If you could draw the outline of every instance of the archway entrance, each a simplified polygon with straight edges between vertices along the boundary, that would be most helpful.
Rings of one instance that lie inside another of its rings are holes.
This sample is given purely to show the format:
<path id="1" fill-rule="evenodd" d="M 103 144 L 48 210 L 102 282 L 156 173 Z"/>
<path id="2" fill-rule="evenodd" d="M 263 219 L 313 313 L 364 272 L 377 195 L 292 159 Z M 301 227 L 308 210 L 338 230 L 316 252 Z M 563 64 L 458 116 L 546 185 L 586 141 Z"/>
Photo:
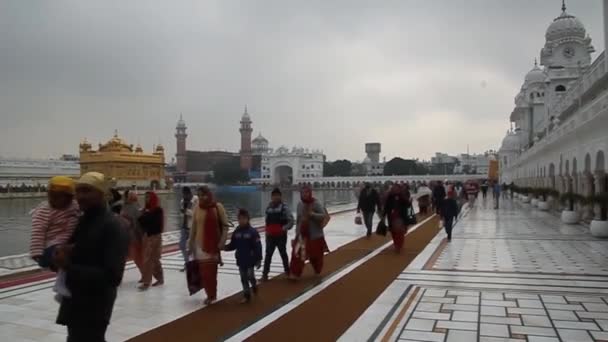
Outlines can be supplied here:
<path id="1" fill-rule="evenodd" d="M 282 165 L 275 168 L 274 175 L 274 183 L 283 186 L 289 186 L 293 184 L 293 171 L 292 167 L 286 165 Z"/>

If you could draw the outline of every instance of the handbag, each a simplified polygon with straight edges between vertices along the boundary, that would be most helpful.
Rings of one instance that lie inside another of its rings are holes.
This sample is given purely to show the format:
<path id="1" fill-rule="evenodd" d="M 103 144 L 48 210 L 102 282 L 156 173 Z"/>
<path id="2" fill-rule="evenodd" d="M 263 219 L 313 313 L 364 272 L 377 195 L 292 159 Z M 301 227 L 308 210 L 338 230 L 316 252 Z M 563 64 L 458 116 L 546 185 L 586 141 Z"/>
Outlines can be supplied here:
<path id="1" fill-rule="evenodd" d="M 186 269 L 187 285 L 190 296 L 200 291 L 203 287 L 203 281 L 199 269 L 199 265 L 197 260 L 189 260 L 185 266 Z"/>
<path id="2" fill-rule="evenodd" d="M 413 225 L 417 224 L 417 218 L 412 205 L 411 207 L 411 204 L 408 210 L 407 224 L 409 225 Z"/>
<path id="3" fill-rule="evenodd" d="M 357 214 L 354 221 L 356 225 L 361 225 L 363 224 L 361 214 Z"/>
<path id="4" fill-rule="evenodd" d="M 385 223 L 384 220 L 385 219 L 380 220 L 376 228 L 375 234 L 382 236 L 386 236 L 387 234 L 388 228 Z"/>

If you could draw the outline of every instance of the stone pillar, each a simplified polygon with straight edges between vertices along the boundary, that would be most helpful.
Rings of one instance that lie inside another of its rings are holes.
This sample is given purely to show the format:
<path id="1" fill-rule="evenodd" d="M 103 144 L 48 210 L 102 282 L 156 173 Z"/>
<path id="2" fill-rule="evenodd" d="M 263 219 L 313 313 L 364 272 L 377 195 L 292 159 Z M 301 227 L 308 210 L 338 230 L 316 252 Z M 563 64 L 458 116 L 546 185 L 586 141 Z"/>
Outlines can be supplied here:
<path id="1" fill-rule="evenodd" d="M 586 197 L 592 195 L 595 191 L 595 182 L 594 175 L 587 171 L 584 174 L 584 192 L 581 194 Z M 583 220 L 588 222 L 592 220 L 595 216 L 594 209 L 594 204 L 588 204 L 584 206 L 583 215 Z"/>
<path id="2" fill-rule="evenodd" d="M 600 194 L 605 190 L 606 175 L 604 171 L 597 171 L 594 173 L 595 183 L 595 194 Z M 600 206 L 598 205 L 593 205 L 594 212 L 595 214 L 595 218 L 599 218 L 601 214 L 600 210 L 601 210 Z"/>

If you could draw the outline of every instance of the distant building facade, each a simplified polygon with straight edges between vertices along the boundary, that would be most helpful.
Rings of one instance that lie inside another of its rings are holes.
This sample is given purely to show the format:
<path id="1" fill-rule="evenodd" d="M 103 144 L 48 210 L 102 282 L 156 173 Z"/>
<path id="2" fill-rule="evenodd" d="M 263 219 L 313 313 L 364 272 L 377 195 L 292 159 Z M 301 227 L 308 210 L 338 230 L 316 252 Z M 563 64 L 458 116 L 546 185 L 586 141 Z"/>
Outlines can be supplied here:
<path id="1" fill-rule="evenodd" d="M 324 155 L 322 151 L 318 150 L 311 150 L 295 147 L 290 150 L 286 147 L 282 146 L 275 151 L 270 150 L 262 156 L 262 162 L 261 179 L 257 179 L 258 183 L 266 184 L 289 185 L 313 178 L 318 178 L 323 176 Z"/>
<path id="2" fill-rule="evenodd" d="M 112 179 L 115 186 L 120 187 L 130 187 L 134 186 L 141 187 L 161 188 L 165 186 L 165 166 L 164 147 L 160 144 L 156 146 L 151 154 L 146 154 L 140 145 L 134 148 L 132 144 L 128 144 L 118 136 L 116 131 L 114 135 L 110 140 L 104 144 L 100 144 L 97 150 L 92 150 L 92 145 L 85 140 L 80 145 L 80 171 L 82 174 L 93 171 L 103 173 L 107 178 Z"/>
<path id="3" fill-rule="evenodd" d="M 365 169 L 367 176 L 378 176 L 384 174 L 384 167 L 385 163 L 380 161 L 381 145 L 380 143 L 366 143 L 365 145 L 366 157 L 363 161 L 363 165 Z"/>
<path id="4" fill-rule="evenodd" d="M 26 159 L 8 158 L 6 159 L 0 159 L 0 186 L 5 187 L 19 187 L 24 185 L 30 187 L 46 186 L 51 177 L 61 175 L 76 178 L 80 177 L 80 167 L 77 161 L 65 160 L 35 159 Z"/>
<path id="5" fill-rule="evenodd" d="M 536 64 L 525 76 L 521 87 L 514 100 L 515 106 L 510 115 L 510 128 L 503 139 L 499 154 L 499 175 L 502 183 L 514 183 L 519 186 L 552 188 L 562 193 L 573 192 L 586 196 L 608 192 L 608 181 L 605 155 L 608 151 L 608 89 L 608 61 L 605 50 L 592 62 L 591 54 L 594 50 L 589 36 L 580 20 L 567 12 L 563 5 L 562 13 L 551 22 L 545 33 L 545 43 L 540 52 L 540 67 Z M 604 36 L 608 36 L 608 9 L 604 6 Z M 594 217 L 593 206 L 588 206 L 584 218 Z"/>

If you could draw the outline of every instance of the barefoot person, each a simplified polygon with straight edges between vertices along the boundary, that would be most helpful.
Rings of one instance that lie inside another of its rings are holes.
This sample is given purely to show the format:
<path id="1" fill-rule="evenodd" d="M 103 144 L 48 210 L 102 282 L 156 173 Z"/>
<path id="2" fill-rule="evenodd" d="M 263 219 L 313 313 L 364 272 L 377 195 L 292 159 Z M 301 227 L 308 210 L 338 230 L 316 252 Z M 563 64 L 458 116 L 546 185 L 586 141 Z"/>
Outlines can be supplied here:
<path id="1" fill-rule="evenodd" d="M 160 202 L 158 196 L 152 191 L 145 192 L 145 207 L 141 215 L 138 220 L 144 233 L 143 238 L 143 268 L 142 283 L 139 288 L 142 292 L 146 290 L 151 286 L 159 286 L 164 284 L 164 276 L 161 262 L 162 248 L 162 234 L 164 227 L 164 214 L 163 210 L 160 206 Z M 152 278 L 156 279 L 155 283 L 151 284 Z"/>
<path id="2" fill-rule="evenodd" d="M 297 209 L 296 232 L 296 237 L 293 243 L 292 255 L 290 269 L 290 279 L 296 279 L 300 277 L 303 271 L 305 262 L 308 258 L 317 276 L 322 272 L 324 253 L 328 251 L 328 247 L 324 238 L 323 226 L 327 223 L 328 216 L 327 212 L 321 203 L 313 197 L 312 191 L 310 187 L 306 186 L 301 189 L 301 203 L 299 203 Z"/>
<path id="3" fill-rule="evenodd" d="M 228 225 L 228 221 L 225 210 L 222 204 L 215 201 L 212 193 L 208 187 L 204 186 L 199 189 L 198 194 L 199 199 L 198 204 L 194 211 L 193 218 L 193 222 L 188 243 L 189 249 L 189 255 L 192 255 L 199 263 L 199 268 L 204 289 L 208 298 L 203 302 L 207 305 L 212 304 L 217 298 L 217 281 L 218 265 L 221 261 L 220 251 L 224 248 L 227 236 Z"/>
<path id="4" fill-rule="evenodd" d="M 141 274 L 140 281 L 141 283 L 143 280 L 143 232 L 138 220 L 141 214 L 141 211 L 136 192 L 127 190 L 124 195 L 126 200 L 122 208 L 121 216 L 126 220 L 129 233 L 129 255 L 135 264 Z"/>
<path id="5" fill-rule="evenodd" d="M 392 188 L 386 202 L 384 214 L 388 222 L 388 226 L 393 240 L 394 247 L 396 252 L 400 254 L 404 241 L 404 236 L 406 232 L 410 213 L 411 204 L 408 198 L 405 197 L 401 185 L 395 184 Z"/>
<path id="6" fill-rule="evenodd" d="M 188 252 L 187 243 L 189 236 L 192 223 L 193 209 L 197 204 L 198 198 L 193 195 L 190 187 L 186 186 L 182 188 L 182 199 L 180 203 L 180 218 L 179 222 L 180 228 L 180 235 L 179 246 L 184 262 L 184 266 L 188 260 Z M 181 270 L 182 272 L 185 271 L 185 266 Z"/>
<path id="7" fill-rule="evenodd" d="M 457 196 L 455 190 L 450 190 L 445 201 L 444 206 L 442 212 L 442 216 L 444 224 L 445 231 L 447 236 L 447 241 L 451 243 L 452 235 L 452 231 L 454 222 L 458 215 L 459 211 L 457 200 L 456 201 Z"/>
<path id="8" fill-rule="evenodd" d="M 251 292 L 257 295 L 257 285 L 255 275 L 254 267 L 259 269 L 261 267 L 262 255 L 262 247 L 258 231 L 250 225 L 250 219 L 249 212 L 244 209 L 239 209 L 238 218 L 239 225 L 232 234 L 230 242 L 225 248 L 226 251 L 232 251 L 236 250 L 236 260 L 243 289 L 244 298 L 242 303 L 248 303 L 251 299 Z"/>
<path id="9" fill-rule="evenodd" d="M 73 234 L 65 247 L 60 247 L 55 255 L 55 263 L 66 272 L 66 284 L 72 296 L 61 301 L 57 323 L 63 325 L 67 325 L 67 342 L 105 342 L 105 333 L 111 318 L 118 287 L 122 280 L 128 247 L 128 238 L 117 216 L 110 212 L 106 199 L 108 188 L 103 174 L 95 172 L 88 172 L 81 177 L 76 186 L 76 198 L 83 213 Z"/>
<path id="10" fill-rule="evenodd" d="M 379 212 L 381 209 L 380 197 L 376 189 L 372 188 L 370 183 L 365 183 L 365 185 L 359 196 L 357 210 L 357 214 L 362 212 L 363 220 L 367 230 L 366 236 L 370 237 L 372 233 L 373 222 L 373 218 L 377 208 Z"/>
<path id="11" fill-rule="evenodd" d="M 266 210 L 266 254 L 265 254 L 262 280 L 267 282 L 273 255 L 277 248 L 281 257 L 285 274 L 289 276 L 289 261 L 287 251 L 287 247 L 288 231 L 293 227 L 294 223 L 293 215 L 286 204 L 283 201 L 281 191 L 276 187 L 271 194 L 271 201 Z"/>

